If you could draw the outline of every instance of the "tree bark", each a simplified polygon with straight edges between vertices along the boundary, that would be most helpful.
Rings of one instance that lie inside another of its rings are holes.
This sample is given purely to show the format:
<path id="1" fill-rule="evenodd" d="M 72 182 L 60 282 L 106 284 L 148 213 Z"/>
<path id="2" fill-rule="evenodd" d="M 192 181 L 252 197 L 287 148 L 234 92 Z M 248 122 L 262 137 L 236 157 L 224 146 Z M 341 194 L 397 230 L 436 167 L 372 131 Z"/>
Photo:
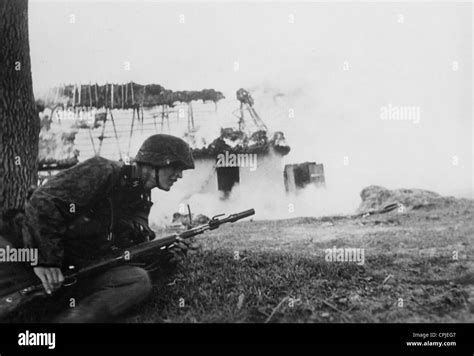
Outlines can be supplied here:
<path id="1" fill-rule="evenodd" d="M 36 183 L 38 162 L 37 161 L 40 124 L 38 115 L 35 105 L 32 81 L 28 29 L 28 5 L 27 0 L 0 0 L 0 141 L 0 220 L 13 211 L 23 210 L 29 187 Z"/>

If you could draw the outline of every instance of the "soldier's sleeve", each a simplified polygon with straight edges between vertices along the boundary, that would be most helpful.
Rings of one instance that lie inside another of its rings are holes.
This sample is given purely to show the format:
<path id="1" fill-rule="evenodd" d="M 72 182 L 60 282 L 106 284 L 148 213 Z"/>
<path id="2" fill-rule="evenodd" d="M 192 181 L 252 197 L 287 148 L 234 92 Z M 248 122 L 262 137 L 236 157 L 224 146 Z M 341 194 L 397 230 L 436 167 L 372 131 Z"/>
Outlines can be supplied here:
<path id="1" fill-rule="evenodd" d="M 118 174 L 113 162 L 99 157 L 94 157 L 60 173 L 50 179 L 33 193 L 25 208 L 27 224 L 24 233 L 25 239 L 24 243 L 26 247 L 38 248 L 38 265 L 60 267 L 63 259 L 63 237 L 69 223 L 85 211 L 89 210 L 112 184 L 114 177 Z"/>

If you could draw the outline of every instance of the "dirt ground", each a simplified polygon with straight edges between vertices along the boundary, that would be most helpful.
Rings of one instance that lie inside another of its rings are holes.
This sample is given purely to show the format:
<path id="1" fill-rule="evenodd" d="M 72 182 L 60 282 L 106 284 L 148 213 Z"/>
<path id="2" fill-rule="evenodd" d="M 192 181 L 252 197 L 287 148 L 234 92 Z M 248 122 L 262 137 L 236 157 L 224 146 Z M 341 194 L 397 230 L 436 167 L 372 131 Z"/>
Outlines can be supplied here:
<path id="1" fill-rule="evenodd" d="M 402 212 L 396 211 L 362 217 L 341 216 L 318 218 L 300 218 L 272 221 L 246 221 L 228 225 L 199 237 L 202 247 L 174 277 L 155 290 L 152 298 L 147 304 L 134 310 L 124 321 L 133 322 L 390 322 L 474 322 L 474 265 L 473 254 L 474 218 L 474 201 L 463 199 L 447 206 L 423 207 Z M 327 262 L 325 251 L 334 247 L 341 248 L 362 248 L 366 254 L 363 266 L 353 262 Z"/>

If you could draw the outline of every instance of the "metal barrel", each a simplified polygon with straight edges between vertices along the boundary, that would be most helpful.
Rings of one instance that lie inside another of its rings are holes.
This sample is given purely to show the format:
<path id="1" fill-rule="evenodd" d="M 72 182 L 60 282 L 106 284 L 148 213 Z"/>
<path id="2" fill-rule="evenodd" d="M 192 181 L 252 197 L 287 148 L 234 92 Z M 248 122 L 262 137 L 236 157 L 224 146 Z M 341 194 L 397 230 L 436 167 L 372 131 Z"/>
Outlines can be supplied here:
<path id="1" fill-rule="evenodd" d="M 254 209 L 250 209 L 239 213 L 233 214 L 229 216 L 227 221 L 232 222 L 251 216 L 255 214 L 255 210 Z"/>

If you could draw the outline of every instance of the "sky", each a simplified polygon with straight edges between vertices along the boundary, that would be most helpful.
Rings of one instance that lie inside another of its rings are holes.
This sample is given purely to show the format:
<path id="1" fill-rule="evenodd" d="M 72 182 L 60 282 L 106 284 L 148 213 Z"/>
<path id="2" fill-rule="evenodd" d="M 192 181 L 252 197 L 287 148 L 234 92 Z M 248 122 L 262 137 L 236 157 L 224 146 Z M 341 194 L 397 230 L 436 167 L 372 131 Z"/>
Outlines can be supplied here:
<path id="1" fill-rule="evenodd" d="M 393 188 L 423 188 L 450 195 L 467 195 L 473 189 L 472 60 L 472 3 L 425 2 L 421 3 L 387 2 L 288 3 L 284 2 L 173 3 L 159 2 L 66 2 L 29 1 L 29 21 L 33 82 L 36 93 L 62 83 L 119 82 L 158 83 L 171 90 L 196 90 L 211 88 L 222 91 L 227 99 L 219 105 L 219 112 L 231 118 L 231 112 L 239 105 L 234 96 L 237 89 L 247 87 L 255 98 L 255 108 L 270 129 L 283 131 L 292 149 L 284 163 L 312 161 L 324 164 L 328 188 L 340 194 L 356 195 L 365 187 L 372 184 Z M 395 113 L 414 107 L 413 116 L 395 117 Z M 386 111 L 393 113 L 387 118 L 381 114 Z M 130 70 L 125 70 L 124 62 L 129 62 Z"/>

